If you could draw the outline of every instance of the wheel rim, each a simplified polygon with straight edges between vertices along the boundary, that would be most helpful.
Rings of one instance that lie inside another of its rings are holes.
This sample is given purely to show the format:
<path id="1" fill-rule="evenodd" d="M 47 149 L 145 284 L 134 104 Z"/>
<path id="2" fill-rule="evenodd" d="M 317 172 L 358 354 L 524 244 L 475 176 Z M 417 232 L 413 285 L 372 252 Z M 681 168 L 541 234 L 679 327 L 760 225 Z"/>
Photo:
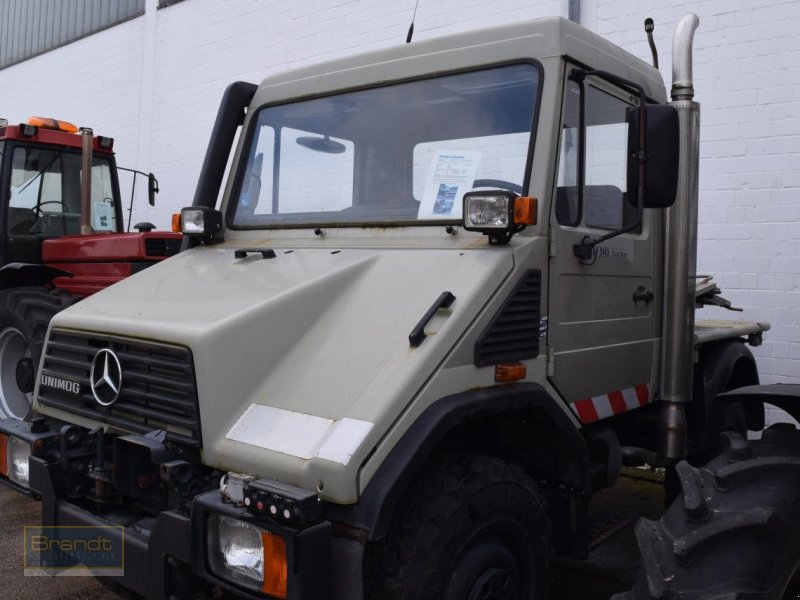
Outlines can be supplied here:
<path id="1" fill-rule="evenodd" d="M 515 572 L 511 570 L 499 568 L 492 568 L 483 573 L 477 580 L 470 591 L 467 600 L 515 600 L 518 596 L 518 579 Z"/>
<path id="2" fill-rule="evenodd" d="M 529 563 L 532 559 L 532 551 L 529 545 L 513 533 L 510 538 L 493 535 L 482 535 L 468 543 L 457 559 L 445 587 L 444 600 L 529 600 L 532 596 L 532 570 Z"/>
<path id="3" fill-rule="evenodd" d="M 31 357 L 26 338 L 17 328 L 6 328 L 0 334 L 0 406 L 5 416 L 23 420 L 29 413 L 32 405 L 32 393 L 22 393 L 18 385 L 16 373 L 17 365 L 21 359 Z"/>

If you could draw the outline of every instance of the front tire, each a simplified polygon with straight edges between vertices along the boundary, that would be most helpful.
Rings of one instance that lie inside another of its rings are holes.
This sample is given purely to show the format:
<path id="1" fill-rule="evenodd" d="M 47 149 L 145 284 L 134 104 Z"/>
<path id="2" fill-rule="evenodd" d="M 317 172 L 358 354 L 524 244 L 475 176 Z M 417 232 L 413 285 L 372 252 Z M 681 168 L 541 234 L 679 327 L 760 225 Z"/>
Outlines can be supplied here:
<path id="1" fill-rule="evenodd" d="M 545 600 L 549 583 L 551 554 L 550 543 L 550 525 L 546 514 L 545 503 L 534 482 L 518 468 L 493 457 L 464 453 L 435 458 L 406 495 L 386 537 L 368 548 L 366 559 L 366 598 L 377 600 Z"/>
<path id="2" fill-rule="evenodd" d="M 792 425 L 780 424 L 765 430 L 761 441 L 749 442 L 737 432 L 723 433 L 724 452 L 702 468 L 695 468 L 682 461 L 677 468 L 681 483 L 682 493 L 658 522 L 641 520 L 635 529 L 643 564 L 643 572 L 630 592 L 614 596 L 614 600 L 718 600 L 787 600 L 797 598 L 800 591 L 800 434 Z"/>
<path id="3" fill-rule="evenodd" d="M 32 411 L 33 387 L 46 336 L 47 329 L 52 316 L 75 301 L 74 297 L 62 291 L 38 287 L 21 287 L 0 291 L 0 418 L 14 418 L 22 420 L 29 418 Z"/>

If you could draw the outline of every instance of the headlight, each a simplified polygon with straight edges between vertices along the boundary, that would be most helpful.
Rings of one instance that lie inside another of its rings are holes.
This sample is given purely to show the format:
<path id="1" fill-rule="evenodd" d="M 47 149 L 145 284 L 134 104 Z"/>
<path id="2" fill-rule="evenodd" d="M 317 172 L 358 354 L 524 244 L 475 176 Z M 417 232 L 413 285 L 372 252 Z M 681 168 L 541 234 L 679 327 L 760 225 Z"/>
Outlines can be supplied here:
<path id="1" fill-rule="evenodd" d="M 479 231 L 489 236 L 491 243 L 507 243 L 513 234 L 522 230 L 525 226 L 537 224 L 537 202 L 535 198 L 518 196 L 512 192 L 504 190 L 492 190 L 485 192 L 470 192 L 464 195 L 463 202 L 463 218 L 464 229 L 471 231 Z"/>
<path id="2" fill-rule="evenodd" d="M 8 450 L 8 478 L 26 488 L 29 488 L 29 460 L 32 453 L 29 444 L 12 436 L 13 437 L 9 437 Z"/>
<path id="3" fill-rule="evenodd" d="M 29 488 L 29 461 L 31 453 L 31 449 L 28 443 L 15 437 L 4 434 L 0 434 L 0 474 L 6 477 L 12 481 L 26 488 Z"/>
<path id="4" fill-rule="evenodd" d="M 485 195 L 476 195 L 465 197 L 464 226 L 468 229 L 507 229 L 510 223 L 510 212 L 509 207 L 513 199 L 503 194 Z"/>
<path id="5" fill-rule="evenodd" d="M 280 537 L 235 518 L 214 514 L 209 517 L 208 526 L 209 531 L 207 552 L 209 567 L 212 573 L 235 584 L 280 598 L 286 598 L 288 569 L 287 569 L 285 541 Z"/>
<path id="6" fill-rule="evenodd" d="M 181 231 L 188 236 L 201 237 L 210 239 L 221 230 L 222 224 L 222 216 L 220 212 L 214 209 L 201 207 L 182 208 L 180 219 Z"/>

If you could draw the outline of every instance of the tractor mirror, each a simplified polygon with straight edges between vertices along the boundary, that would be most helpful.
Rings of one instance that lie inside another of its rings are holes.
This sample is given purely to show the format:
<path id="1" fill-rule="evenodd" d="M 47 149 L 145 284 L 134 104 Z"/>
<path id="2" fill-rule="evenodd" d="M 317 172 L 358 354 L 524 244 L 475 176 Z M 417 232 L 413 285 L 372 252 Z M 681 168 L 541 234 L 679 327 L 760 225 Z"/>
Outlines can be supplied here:
<path id="1" fill-rule="evenodd" d="M 643 194 L 641 204 L 643 208 L 668 208 L 674 203 L 677 190 L 678 168 L 678 116 L 676 108 L 669 105 L 647 105 L 646 110 L 646 141 Z M 638 206 L 639 180 L 639 161 L 640 109 L 633 108 L 628 111 L 627 119 L 629 124 L 628 133 L 627 196 L 629 204 Z"/>
<path id="2" fill-rule="evenodd" d="M 148 198 L 150 206 L 155 206 L 155 196 L 159 191 L 158 182 L 153 173 L 148 173 Z"/>

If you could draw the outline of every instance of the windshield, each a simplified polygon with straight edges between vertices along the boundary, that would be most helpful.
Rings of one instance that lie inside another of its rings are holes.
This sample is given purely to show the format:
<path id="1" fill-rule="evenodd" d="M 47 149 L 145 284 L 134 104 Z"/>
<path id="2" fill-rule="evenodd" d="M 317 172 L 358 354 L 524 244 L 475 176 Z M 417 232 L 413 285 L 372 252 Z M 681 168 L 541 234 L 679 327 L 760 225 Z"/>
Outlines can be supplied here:
<path id="1" fill-rule="evenodd" d="M 233 227 L 300 226 L 331 224 L 385 224 L 432 223 L 461 220 L 463 194 L 477 187 L 506 188 L 521 194 L 523 190 L 539 87 L 539 69 L 526 63 L 403 83 L 262 108 L 251 132 L 246 162 L 240 170 L 228 217 Z"/>
<path id="2" fill-rule="evenodd" d="M 81 200 L 80 196 L 81 156 L 79 152 L 62 148 L 43 148 L 18 146 L 13 150 L 9 207 L 8 230 L 11 235 L 29 235 L 56 236 L 80 233 Z M 116 206 L 110 158 L 93 155 L 90 224 L 95 232 L 108 232 L 117 231 Z"/>

